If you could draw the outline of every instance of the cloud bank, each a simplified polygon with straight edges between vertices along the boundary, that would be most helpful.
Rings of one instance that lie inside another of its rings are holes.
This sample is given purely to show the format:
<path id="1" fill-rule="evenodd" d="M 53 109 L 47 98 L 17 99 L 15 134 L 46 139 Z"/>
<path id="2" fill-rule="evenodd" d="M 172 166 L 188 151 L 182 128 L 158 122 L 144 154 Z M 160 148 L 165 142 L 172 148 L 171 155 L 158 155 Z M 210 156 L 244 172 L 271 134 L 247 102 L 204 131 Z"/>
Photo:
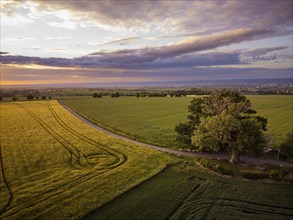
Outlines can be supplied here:
<path id="1" fill-rule="evenodd" d="M 45 1 L 41 0 L 23 1 L 14 0 L 5 2 L 1 4 L 1 11 L 4 15 L 11 16 L 20 11 L 28 11 L 27 16 L 23 18 L 29 20 L 39 18 L 39 12 L 50 12 L 54 13 L 58 16 L 57 12 L 61 11 L 65 14 L 72 14 L 72 18 L 68 19 L 64 18 L 63 22 L 53 22 L 58 26 L 65 22 L 69 25 L 70 22 L 82 22 L 78 25 L 87 24 L 92 25 L 93 22 L 105 28 L 121 30 L 149 32 L 153 30 L 158 30 L 176 33 L 181 32 L 185 33 L 204 30 L 209 32 L 222 31 L 228 29 L 246 28 L 259 29 L 272 27 L 281 31 L 280 28 L 285 26 L 292 27 L 292 12 L 293 2 L 289 0 L 282 0 L 274 1 L 270 0 L 252 1 L 192 1 L 188 0 L 174 1 L 157 0 L 157 1 L 150 0 L 134 1 L 132 0 L 120 2 L 116 0 L 110 0 L 96 1 L 88 0 L 78 1 L 74 0 L 60 1 Z M 27 8 L 34 6 L 34 10 Z M 62 15 L 59 16 L 62 19 Z"/>
<path id="2" fill-rule="evenodd" d="M 134 63 L 140 63 L 151 62 L 158 59 L 162 60 L 167 58 L 176 57 L 184 54 L 205 51 L 223 46 L 228 45 L 239 42 L 247 41 L 263 37 L 271 33 L 271 31 L 264 29 L 260 30 L 240 29 L 229 31 L 219 33 L 205 37 L 191 37 L 183 41 L 166 46 L 164 46 L 157 48 L 146 48 L 131 50 L 126 50 L 111 52 L 96 52 L 89 55 L 95 55 L 105 62 L 112 63 L 125 63 L 129 64 Z"/>
<path id="3" fill-rule="evenodd" d="M 218 78 L 231 77 L 234 71 L 236 78 L 258 75 L 264 77 L 266 73 L 270 76 L 274 75 L 287 76 L 292 70 L 292 1 L 283 0 L 277 1 L 268 0 L 254 1 L 192 1 L 188 0 L 172 1 L 158 0 L 126 1 L 108 0 L 97 1 L 85 0 L 81 1 L 73 0 L 61 1 L 23 0 L 1 1 L 1 24 L 5 29 L 1 34 L 3 45 L 0 62 L 3 66 L 3 77 L 9 78 L 9 73 L 20 79 L 28 78 L 33 79 L 38 76 L 48 79 L 52 77 L 58 77 L 62 79 L 62 74 L 68 78 L 81 79 L 95 77 L 108 77 L 112 79 L 152 77 L 165 78 L 174 77 L 188 79 L 194 77 L 214 77 Z M 43 75 L 36 72 L 36 67 L 42 70 Z M 21 67 L 25 68 L 25 74 L 20 73 Z"/>

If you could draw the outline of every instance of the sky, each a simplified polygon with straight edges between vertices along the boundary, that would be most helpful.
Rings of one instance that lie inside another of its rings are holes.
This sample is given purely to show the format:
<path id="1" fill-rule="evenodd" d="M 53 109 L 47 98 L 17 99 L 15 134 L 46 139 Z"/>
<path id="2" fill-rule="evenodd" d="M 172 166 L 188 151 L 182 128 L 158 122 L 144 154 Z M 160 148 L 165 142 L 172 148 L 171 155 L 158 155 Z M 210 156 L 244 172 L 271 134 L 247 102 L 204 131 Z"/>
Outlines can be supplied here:
<path id="1" fill-rule="evenodd" d="M 279 78 L 292 78 L 293 62 L 292 43 L 293 37 L 292 16 L 293 0 L 220 0 L 208 1 L 200 0 L 196 1 L 188 0 L 129 0 L 57 0 L 1 0 L 1 76 L 1 85 L 79 83 L 130 82 L 175 81 L 244 79 Z"/>

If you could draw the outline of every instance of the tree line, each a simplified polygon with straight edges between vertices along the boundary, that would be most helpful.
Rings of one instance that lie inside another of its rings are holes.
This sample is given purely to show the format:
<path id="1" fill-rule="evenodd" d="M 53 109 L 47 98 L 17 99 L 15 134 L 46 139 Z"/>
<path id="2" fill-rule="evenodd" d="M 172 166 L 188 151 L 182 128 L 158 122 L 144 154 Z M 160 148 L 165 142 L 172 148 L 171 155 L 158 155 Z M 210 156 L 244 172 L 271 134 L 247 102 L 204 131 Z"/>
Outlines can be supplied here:
<path id="1" fill-rule="evenodd" d="M 43 95 L 39 97 L 40 96 L 35 96 L 31 94 L 28 94 L 26 97 L 27 100 L 37 100 L 41 99 L 42 100 L 51 99 L 51 96 L 48 96 L 48 97 L 44 95 Z M 18 97 L 14 95 L 14 96 L 11 97 L 12 102 L 13 101 L 17 101 L 18 99 Z M 2 96 L 0 96 L 0 101 L 3 101 L 4 99 L 4 97 Z"/>

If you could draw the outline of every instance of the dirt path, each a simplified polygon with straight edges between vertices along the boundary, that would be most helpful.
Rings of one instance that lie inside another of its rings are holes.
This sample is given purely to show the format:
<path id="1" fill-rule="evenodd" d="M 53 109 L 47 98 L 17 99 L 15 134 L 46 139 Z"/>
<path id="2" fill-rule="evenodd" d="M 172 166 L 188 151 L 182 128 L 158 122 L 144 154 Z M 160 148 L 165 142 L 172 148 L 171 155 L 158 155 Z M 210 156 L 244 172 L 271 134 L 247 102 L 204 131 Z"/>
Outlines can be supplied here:
<path id="1" fill-rule="evenodd" d="M 143 146 L 163 152 L 179 155 L 186 156 L 198 156 L 206 158 L 221 159 L 227 159 L 229 158 L 229 154 L 223 153 L 199 153 L 186 151 L 182 151 L 168 148 L 161 147 L 145 143 L 128 138 L 118 134 L 116 134 L 96 125 L 93 123 L 84 118 L 67 106 L 60 100 L 58 100 L 59 104 L 80 120 L 94 128 L 107 134 L 112 136 L 126 141 L 132 143 Z M 287 167 L 293 167 L 293 163 L 289 163 L 281 161 L 275 160 L 252 157 L 249 157 L 244 155 L 242 156 L 241 157 L 241 161 L 256 164 L 266 164 L 264 163 L 275 165 Z"/>

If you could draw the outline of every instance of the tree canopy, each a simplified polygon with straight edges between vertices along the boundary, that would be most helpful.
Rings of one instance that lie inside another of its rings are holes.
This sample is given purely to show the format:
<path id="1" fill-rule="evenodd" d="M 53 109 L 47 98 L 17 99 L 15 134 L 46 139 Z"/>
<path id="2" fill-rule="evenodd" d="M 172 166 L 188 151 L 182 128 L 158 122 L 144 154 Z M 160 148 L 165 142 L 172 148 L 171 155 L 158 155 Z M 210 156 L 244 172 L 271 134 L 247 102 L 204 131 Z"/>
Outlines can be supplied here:
<path id="1" fill-rule="evenodd" d="M 93 96 L 93 98 L 102 98 L 102 95 L 97 93 L 94 93 Z"/>
<path id="2" fill-rule="evenodd" d="M 188 109 L 191 114 L 188 117 L 188 122 L 177 125 L 175 129 L 178 134 L 177 136 L 177 140 L 184 144 L 193 145 L 197 151 L 202 151 L 209 150 L 216 151 L 225 150 L 231 153 L 230 163 L 235 163 L 239 162 L 240 153 L 245 152 L 250 155 L 260 154 L 265 144 L 263 132 L 266 128 L 267 120 L 264 118 L 259 116 L 255 116 L 256 111 L 251 108 L 251 102 L 238 92 L 236 91 L 224 89 L 220 91 L 216 90 L 209 96 L 193 99 Z"/>
<path id="3" fill-rule="evenodd" d="M 31 94 L 28 94 L 27 96 L 27 100 L 33 100 L 34 98 L 35 97 Z"/>

